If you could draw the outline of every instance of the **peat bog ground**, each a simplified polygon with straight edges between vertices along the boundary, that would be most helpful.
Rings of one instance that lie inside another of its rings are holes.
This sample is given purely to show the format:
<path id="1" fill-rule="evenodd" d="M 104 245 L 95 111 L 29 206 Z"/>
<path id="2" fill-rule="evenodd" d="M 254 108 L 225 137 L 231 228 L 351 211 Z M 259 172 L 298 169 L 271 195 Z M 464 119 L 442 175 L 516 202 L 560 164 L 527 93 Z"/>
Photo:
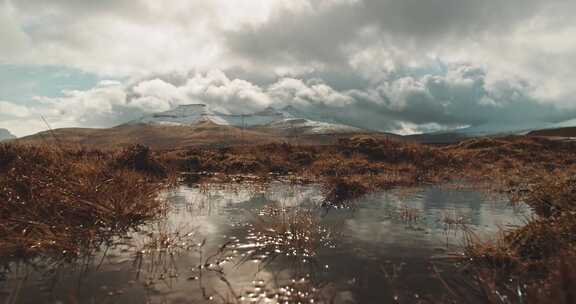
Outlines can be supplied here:
<path id="1" fill-rule="evenodd" d="M 436 185 L 481 191 L 489 195 L 505 195 L 511 203 L 526 204 L 532 211 L 532 216 L 521 227 L 502 229 L 498 237 L 486 239 L 477 236 L 472 232 L 465 235 L 466 243 L 457 261 L 468 280 L 455 283 L 438 276 L 438 281 L 446 291 L 446 296 L 436 299 L 413 299 L 405 303 L 420 302 L 460 303 L 471 301 L 482 303 L 574 303 L 576 280 L 576 143 L 526 136 L 473 139 L 448 146 L 430 146 L 362 136 L 338 140 L 335 144 L 321 146 L 280 144 L 210 148 L 203 147 L 165 151 L 153 151 L 143 146 L 135 146 L 122 150 L 92 150 L 51 146 L 28 146 L 8 143 L 0 146 L 0 254 L 6 266 L 17 261 L 43 259 L 73 261 L 101 246 L 117 236 L 130 233 L 146 222 L 161 219 L 170 208 L 162 194 L 181 183 L 200 185 L 204 183 L 239 183 L 266 184 L 279 180 L 295 184 L 318 184 L 323 195 L 318 207 L 325 209 L 353 208 L 356 201 L 370 194 L 386 190 Z M 294 227 L 309 238 L 320 238 L 313 233 L 316 223 L 303 214 L 287 226 L 265 227 L 262 231 L 290 231 Z M 421 211 L 409 205 L 398 209 L 398 216 L 409 222 L 419 220 Z M 456 215 L 444 214 L 441 221 L 448 226 L 462 226 L 466 223 Z M 155 245 L 169 244 L 168 239 L 158 239 Z"/>

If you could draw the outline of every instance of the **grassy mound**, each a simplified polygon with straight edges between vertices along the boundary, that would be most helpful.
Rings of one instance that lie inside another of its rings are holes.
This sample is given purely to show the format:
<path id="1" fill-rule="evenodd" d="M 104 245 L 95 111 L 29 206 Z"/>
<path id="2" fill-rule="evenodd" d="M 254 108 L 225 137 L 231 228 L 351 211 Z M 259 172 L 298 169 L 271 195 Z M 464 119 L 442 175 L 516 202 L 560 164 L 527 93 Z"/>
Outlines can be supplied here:
<path id="1" fill-rule="evenodd" d="M 490 292 L 486 292 L 485 299 L 487 303 L 576 303 L 576 294 L 573 288 L 576 284 L 576 179 L 570 173 L 555 172 L 532 177 L 534 183 L 522 194 L 520 199 L 529 205 L 534 212 L 534 216 L 526 225 L 507 232 L 496 242 L 471 242 L 467 249 L 467 255 L 479 270 L 476 278 L 481 286 L 488 290 L 492 287 L 506 297 L 505 301 Z"/>
<path id="2" fill-rule="evenodd" d="M 151 156 L 142 152 L 142 148 L 138 147 L 117 153 L 107 153 L 80 150 L 66 151 L 48 147 L 23 146 L 6 144 L 0 146 L 0 256 L 29 256 L 38 253 L 63 254 L 78 254 L 80 249 L 114 231 L 122 231 L 156 215 L 161 209 L 161 205 L 157 198 L 157 194 L 164 186 L 159 182 L 169 175 Z"/>

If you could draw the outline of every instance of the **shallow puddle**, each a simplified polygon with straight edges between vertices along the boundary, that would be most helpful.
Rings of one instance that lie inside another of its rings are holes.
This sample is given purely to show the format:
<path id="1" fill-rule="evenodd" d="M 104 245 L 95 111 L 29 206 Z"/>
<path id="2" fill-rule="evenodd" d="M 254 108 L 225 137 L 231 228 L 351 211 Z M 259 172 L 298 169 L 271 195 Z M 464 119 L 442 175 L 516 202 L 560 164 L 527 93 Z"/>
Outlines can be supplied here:
<path id="1" fill-rule="evenodd" d="M 447 291 L 438 278 L 439 274 L 444 280 L 457 279 L 457 266 L 452 258 L 460 252 L 465 236 L 489 238 L 508 226 L 522 224 L 530 213 L 526 207 L 509 205 L 506 201 L 492 197 L 488 198 L 478 192 L 434 187 L 390 191 L 372 194 L 344 207 L 336 208 L 322 207 L 323 196 L 318 186 L 297 186 L 275 183 L 264 188 L 238 185 L 216 185 L 199 188 L 183 187 L 165 194 L 172 206 L 165 218 L 142 227 L 140 231 L 118 238 L 92 255 L 71 263 L 36 261 L 32 263 L 12 263 L 0 276 L 0 302 L 9 303 L 326 303 L 410 303 L 420 298 L 440 299 Z"/>

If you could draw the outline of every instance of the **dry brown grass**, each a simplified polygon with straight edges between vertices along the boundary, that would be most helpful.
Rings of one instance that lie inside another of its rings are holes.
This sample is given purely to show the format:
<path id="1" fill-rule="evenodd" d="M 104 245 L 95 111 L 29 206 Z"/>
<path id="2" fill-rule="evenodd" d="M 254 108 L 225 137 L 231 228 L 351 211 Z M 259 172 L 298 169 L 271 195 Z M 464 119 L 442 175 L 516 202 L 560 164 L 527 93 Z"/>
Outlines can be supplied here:
<path id="1" fill-rule="evenodd" d="M 165 187 L 161 182 L 169 173 L 162 170 L 149 154 L 144 164 L 140 163 L 142 155 L 131 149 L 110 154 L 84 150 L 66 151 L 49 147 L 37 147 L 5 144 L 0 146 L 0 256 L 28 256 L 40 253 L 46 253 L 62 255 L 74 255 L 94 242 L 101 240 L 103 236 L 122 231 L 156 215 L 161 209 L 161 204 L 157 199 L 158 191 Z M 131 162 L 134 156 L 137 162 Z"/>
<path id="2" fill-rule="evenodd" d="M 548 303 L 551 298 L 557 303 L 573 303 L 572 287 L 574 283 L 573 271 L 576 264 L 576 178 L 576 143 L 533 137 L 478 138 L 443 147 L 435 147 L 359 136 L 341 139 L 337 144 L 318 147 L 281 144 L 247 147 L 235 147 L 174 152 L 175 160 L 187 162 L 197 170 L 261 175 L 266 177 L 270 173 L 304 175 L 325 185 L 326 203 L 330 205 L 346 203 L 373 191 L 395 187 L 447 182 L 464 182 L 482 185 L 482 189 L 508 194 L 513 201 L 525 202 L 531 206 L 537 216 L 524 226 L 506 233 L 496 241 L 486 243 L 470 236 L 466 256 L 471 261 L 474 284 L 462 287 L 466 290 L 476 290 L 474 300 L 488 303 Z M 445 217 L 446 225 L 464 227 L 466 223 L 457 218 Z M 454 303 L 465 302 L 470 299 L 456 297 Z"/>
<path id="3" fill-rule="evenodd" d="M 443 282 L 451 295 L 438 303 L 478 303 L 501 304 L 515 304 L 519 303 L 534 304 L 546 304 L 550 303 L 569 304 L 576 302 L 576 294 L 574 288 L 576 281 L 576 261 L 574 253 L 559 253 L 557 258 L 549 260 L 547 264 L 548 272 L 537 278 L 527 276 L 528 269 L 524 269 L 524 277 L 517 272 L 512 274 L 497 267 L 472 267 L 467 270 L 472 280 L 464 280 L 454 283 Z"/>
<path id="4" fill-rule="evenodd" d="M 519 199 L 529 205 L 534 212 L 534 217 L 523 226 L 505 233 L 495 241 L 483 242 L 471 239 L 466 252 L 474 267 L 477 286 L 482 287 L 485 303 L 575 303 L 576 267 L 576 185 L 573 173 L 565 172 L 553 172 L 527 177 L 532 182 L 525 182 L 528 186 L 519 195 Z M 492 290 L 496 290 L 500 294 L 495 294 Z M 516 282 L 512 286 L 509 282 Z"/>
<path id="5" fill-rule="evenodd" d="M 572 152 L 576 147 L 576 143 L 562 142 L 540 138 L 524 137 L 510 137 L 495 139 L 486 138 L 474 139 L 454 145 L 439 148 L 389 139 L 379 139 L 365 135 L 340 139 L 335 145 L 307 146 L 279 143 L 251 146 L 242 146 L 219 148 L 193 148 L 185 150 L 177 150 L 165 153 L 171 164 L 185 171 L 200 172 L 217 172 L 231 174 L 253 174 L 262 176 L 291 175 L 303 176 L 329 185 L 334 189 L 338 188 L 343 189 L 343 183 L 351 183 L 362 187 L 348 187 L 352 192 L 365 187 L 368 191 L 399 186 L 410 186 L 431 183 L 440 183 L 450 181 L 467 181 L 477 183 L 489 183 L 494 190 L 521 193 L 524 189 L 528 177 L 557 170 L 576 172 L 576 155 Z M 340 193 L 336 196 L 348 199 Z"/>
<path id="6" fill-rule="evenodd" d="M 167 167 L 191 173 L 254 174 L 263 180 L 283 176 L 298 176 L 324 184 L 329 205 L 349 202 L 367 193 L 381 189 L 434 183 L 467 181 L 489 185 L 489 189 L 510 195 L 514 200 L 528 202 L 537 216 L 521 228 L 508 232 L 496 242 L 482 243 L 476 241 L 467 248 L 467 255 L 474 263 L 478 297 L 489 303 L 515 303 L 517 288 L 507 283 L 512 278 L 522 278 L 522 298 L 525 303 L 544 303 L 541 299 L 557 299 L 557 303 L 567 303 L 574 298 L 568 285 L 573 286 L 574 278 L 565 269 L 575 269 L 576 219 L 576 188 L 574 176 L 576 172 L 576 143 L 532 137 L 479 138 L 444 147 L 434 147 L 366 136 L 341 139 L 333 145 L 308 146 L 279 143 L 249 146 L 188 148 L 159 153 L 140 146 L 120 152 L 108 153 L 82 150 L 64 151 L 56 149 L 8 145 L 0 146 L 0 248 L 4 254 L 28 254 L 45 251 L 72 252 L 80 248 L 79 243 L 97 239 L 111 230 L 122 230 L 153 216 L 158 212 L 157 192 L 162 186 L 156 183 L 168 176 Z M 501 294 L 496 296 L 488 291 L 499 286 Z M 413 213 L 407 209 L 407 217 L 411 218 Z"/>

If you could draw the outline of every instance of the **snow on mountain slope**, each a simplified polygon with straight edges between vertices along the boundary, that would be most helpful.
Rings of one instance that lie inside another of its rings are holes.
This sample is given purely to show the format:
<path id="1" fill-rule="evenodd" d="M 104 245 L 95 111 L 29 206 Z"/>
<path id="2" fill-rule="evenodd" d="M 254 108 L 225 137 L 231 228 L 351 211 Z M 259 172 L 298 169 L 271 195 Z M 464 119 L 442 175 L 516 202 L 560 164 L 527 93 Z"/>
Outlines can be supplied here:
<path id="1" fill-rule="evenodd" d="M 225 119 L 230 125 L 235 126 L 240 126 L 249 127 L 260 126 L 268 124 L 287 118 L 283 113 L 279 112 L 269 106 L 268 108 L 258 112 L 246 114 L 232 114 L 230 115 L 222 114 L 223 119 Z"/>
<path id="2" fill-rule="evenodd" d="M 345 125 L 311 120 L 306 118 L 294 108 L 289 107 L 279 110 L 270 107 L 258 112 L 243 114 L 226 114 L 211 110 L 208 106 L 201 104 L 193 104 L 189 105 L 183 105 L 171 110 L 146 116 L 128 123 L 129 125 L 140 124 L 163 125 L 194 125 L 199 123 L 208 121 L 218 125 L 223 125 L 241 127 L 247 128 L 252 127 L 264 127 L 286 132 L 296 130 L 302 134 L 354 133 L 365 132 L 365 130 Z"/>
<path id="3" fill-rule="evenodd" d="M 3 141 L 13 139 L 17 138 L 6 129 L 4 129 L 0 128 L 0 142 Z"/>
<path id="4" fill-rule="evenodd" d="M 212 112 L 206 105 L 200 104 L 191 104 L 189 105 L 181 105 L 174 109 L 159 113 L 155 113 L 130 122 L 127 124 L 137 124 L 180 125 L 190 125 L 208 121 L 221 125 L 228 125 L 228 122 L 220 117 L 219 113 Z"/>
<path id="5" fill-rule="evenodd" d="M 298 130 L 305 134 L 322 134 L 345 133 L 359 133 L 367 131 L 361 129 L 345 125 L 314 121 L 309 120 L 305 119 L 295 118 L 287 118 L 282 120 L 273 122 L 268 125 L 270 127 L 275 129 L 284 130 Z"/>

